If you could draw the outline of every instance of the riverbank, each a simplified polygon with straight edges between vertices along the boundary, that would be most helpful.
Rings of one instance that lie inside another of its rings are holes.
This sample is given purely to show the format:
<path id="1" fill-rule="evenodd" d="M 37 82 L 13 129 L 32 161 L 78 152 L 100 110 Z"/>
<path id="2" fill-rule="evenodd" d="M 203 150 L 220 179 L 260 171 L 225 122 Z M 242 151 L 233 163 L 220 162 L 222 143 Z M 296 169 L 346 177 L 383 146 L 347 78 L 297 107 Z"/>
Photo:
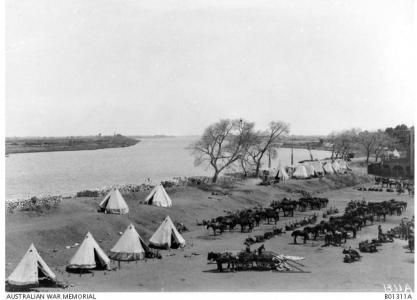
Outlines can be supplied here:
<path id="1" fill-rule="evenodd" d="M 23 153 L 44 152 L 67 151 L 93 150 L 109 148 L 117 148 L 128 147 L 137 144 L 140 140 L 135 139 L 120 135 L 115 135 L 113 136 L 76 137 L 60 137 L 40 138 L 6 138 L 5 144 L 6 148 L 5 151 L 6 155 L 12 154 Z"/>
<path id="2" fill-rule="evenodd" d="M 207 251 L 222 251 L 226 249 L 242 249 L 244 240 L 249 234 L 236 231 L 213 237 L 211 231 L 197 225 L 197 220 L 208 219 L 224 214 L 224 210 L 235 210 L 252 207 L 257 205 L 268 206 L 272 200 L 280 200 L 284 197 L 299 198 L 301 190 L 330 199 L 328 207 L 337 207 L 341 213 L 348 201 L 365 197 L 365 201 L 381 201 L 393 198 L 408 201 L 407 216 L 411 217 L 414 208 L 412 198 L 406 195 L 398 196 L 392 193 L 360 192 L 350 185 L 371 185 L 373 178 L 364 174 L 338 174 L 319 179 L 294 180 L 271 186 L 259 186 L 257 178 L 230 184 L 206 184 L 166 188 L 173 201 L 173 208 L 162 208 L 140 204 L 148 193 L 144 191 L 129 193 L 124 196 L 131 211 L 125 216 L 97 213 L 97 206 L 103 197 L 76 197 L 62 200 L 59 205 L 41 213 L 36 211 L 21 211 L 6 215 L 6 275 L 10 274 L 32 241 L 42 256 L 62 281 L 67 282 L 70 286 L 67 291 L 257 291 L 383 291 L 383 283 L 407 283 L 413 286 L 413 270 L 414 256 L 405 252 L 406 241 L 396 240 L 393 244 L 384 245 L 379 253 L 365 254 L 361 262 L 349 265 L 342 262 L 342 249 L 338 247 L 322 248 L 323 241 L 310 241 L 306 244 L 293 245 L 290 233 L 269 240 L 264 244 L 267 250 L 285 254 L 306 257 L 303 263 L 311 273 L 291 274 L 268 272 L 242 272 L 221 274 L 214 271 L 216 265 L 207 265 Z M 182 235 L 188 243 L 184 250 L 161 251 L 162 260 L 151 260 L 134 263 L 122 263 L 122 269 L 110 272 L 99 271 L 81 276 L 66 273 L 65 266 L 78 247 L 66 247 L 80 243 L 86 232 L 90 231 L 103 249 L 108 252 L 131 221 L 145 240 L 149 239 L 166 215 L 170 215 L 174 222 L 182 222 L 190 230 Z M 359 240 L 375 237 L 377 231 L 377 223 L 360 231 L 357 238 L 347 243 L 356 249 Z M 315 211 L 296 212 L 294 217 L 282 217 L 276 226 L 283 227 L 287 223 L 312 215 Z M 381 224 L 385 230 L 398 224 L 401 217 L 387 216 L 387 222 Z M 272 225 L 263 224 L 249 235 L 259 234 L 271 229 Z M 56 290 L 52 288 L 39 288 L 38 290 Z"/>

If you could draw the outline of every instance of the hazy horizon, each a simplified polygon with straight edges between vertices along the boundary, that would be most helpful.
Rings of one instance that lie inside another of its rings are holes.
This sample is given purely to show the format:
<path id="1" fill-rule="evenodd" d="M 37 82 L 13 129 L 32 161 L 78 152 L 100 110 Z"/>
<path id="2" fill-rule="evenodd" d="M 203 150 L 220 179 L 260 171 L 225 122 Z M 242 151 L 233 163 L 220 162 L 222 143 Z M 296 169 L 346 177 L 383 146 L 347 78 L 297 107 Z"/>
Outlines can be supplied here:
<path id="1" fill-rule="evenodd" d="M 142 134 L 126 134 L 117 132 L 116 134 L 120 134 L 127 137 L 141 137 L 145 138 L 158 137 L 164 137 L 168 138 L 175 137 L 200 137 L 203 133 L 197 134 L 185 134 L 181 135 L 161 134 L 150 134 L 146 135 Z M 99 135 L 97 134 L 82 134 L 80 135 L 64 135 L 44 136 L 38 135 L 16 136 L 5 136 L 6 140 L 8 138 L 54 138 L 77 137 L 94 137 Z M 287 136 L 283 136 L 282 139 L 293 137 L 325 137 L 329 135 L 329 134 L 291 134 L 291 133 Z M 114 134 L 102 134 L 102 136 L 111 136 Z M 394 127 L 397 125 L 402 125 L 397 123 L 396 125 L 390 127 Z M 414 125 L 407 126 L 409 127 L 414 126 Z M 380 128 L 383 129 L 385 128 Z M 363 129 L 366 130 L 368 129 Z"/>
<path id="2" fill-rule="evenodd" d="M 279 120 L 290 123 L 291 134 L 309 136 L 326 135 L 333 131 L 355 128 L 371 130 L 395 126 L 399 124 L 413 125 L 417 87 L 414 83 L 417 71 L 415 19 L 412 0 L 399 1 L 385 0 L 343 1 L 239 0 L 154 0 L 79 0 L 58 2 L 53 0 L 23 1 L 6 0 L 6 137 L 48 137 L 110 135 L 116 132 L 125 135 L 157 135 L 194 136 L 201 134 L 207 126 L 223 118 L 242 118 L 256 123 L 258 129 L 266 128 L 269 122 Z"/>

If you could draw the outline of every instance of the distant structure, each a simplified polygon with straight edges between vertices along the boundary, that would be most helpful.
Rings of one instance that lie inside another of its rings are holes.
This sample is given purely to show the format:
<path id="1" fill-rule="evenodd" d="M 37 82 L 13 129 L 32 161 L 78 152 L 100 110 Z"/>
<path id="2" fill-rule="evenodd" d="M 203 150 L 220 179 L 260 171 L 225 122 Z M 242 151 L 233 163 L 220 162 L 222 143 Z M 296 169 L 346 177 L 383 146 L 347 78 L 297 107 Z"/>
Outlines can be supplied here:
<path id="1" fill-rule="evenodd" d="M 414 179 L 414 127 L 412 127 L 409 132 L 409 146 L 406 152 L 406 156 L 397 158 L 392 156 L 386 156 L 381 162 L 377 163 L 373 163 L 368 165 L 368 174 L 377 175 L 377 176 L 398 178 L 409 179 Z"/>

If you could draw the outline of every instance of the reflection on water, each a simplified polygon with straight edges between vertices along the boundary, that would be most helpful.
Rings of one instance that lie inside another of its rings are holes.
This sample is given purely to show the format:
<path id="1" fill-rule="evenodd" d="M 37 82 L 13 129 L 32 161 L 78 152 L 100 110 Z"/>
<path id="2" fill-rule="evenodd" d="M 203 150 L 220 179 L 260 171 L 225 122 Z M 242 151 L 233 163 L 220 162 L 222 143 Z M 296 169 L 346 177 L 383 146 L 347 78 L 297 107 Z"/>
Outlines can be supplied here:
<path id="1" fill-rule="evenodd" d="M 154 181 L 165 180 L 181 176 L 211 175 L 212 171 L 206 166 L 195 167 L 193 157 L 186 148 L 194 141 L 196 137 L 178 137 L 174 138 L 154 138 L 144 139 L 139 143 L 131 147 L 85 151 L 49 152 L 18 154 L 13 154 L 6 158 L 6 200 L 25 198 L 35 195 L 49 194 L 58 195 L 69 195 L 81 190 L 126 183 L 139 184 L 144 182 L 149 178 Z M 278 158 L 272 162 L 272 167 L 276 167 L 279 159 L 285 166 L 290 163 L 291 149 L 279 149 Z M 308 151 L 303 149 L 294 149 L 294 161 L 310 159 Z M 321 159 L 329 156 L 327 151 L 312 151 L 315 158 Z"/>

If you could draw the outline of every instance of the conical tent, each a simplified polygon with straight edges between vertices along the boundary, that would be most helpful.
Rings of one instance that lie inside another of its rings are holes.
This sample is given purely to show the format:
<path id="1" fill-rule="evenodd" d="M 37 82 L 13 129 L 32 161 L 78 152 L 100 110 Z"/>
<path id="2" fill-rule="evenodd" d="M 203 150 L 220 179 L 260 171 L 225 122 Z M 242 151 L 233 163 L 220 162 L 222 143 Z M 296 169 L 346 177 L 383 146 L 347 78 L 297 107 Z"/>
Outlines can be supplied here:
<path id="1" fill-rule="evenodd" d="M 294 165 L 290 165 L 285 168 L 286 170 L 286 172 L 291 178 L 296 169 L 296 166 Z"/>
<path id="2" fill-rule="evenodd" d="M 323 168 L 326 173 L 329 174 L 333 174 L 334 172 L 332 165 L 330 162 L 325 162 L 327 163 L 323 164 Z"/>
<path id="3" fill-rule="evenodd" d="M 304 164 L 304 166 L 306 170 L 308 177 L 312 177 L 315 176 L 315 171 L 314 167 L 309 164 Z"/>
<path id="4" fill-rule="evenodd" d="M 109 258 L 115 260 L 126 261 L 141 260 L 145 258 L 145 254 L 149 249 L 145 242 L 142 239 L 136 230 L 133 224 L 130 224 L 127 228 L 123 234 L 114 246 L 110 251 Z"/>
<path id="5" fill-rule="evenodd" d="M 164 207 L 171 207 L 172 205 L 172 201 L 168 194 L 166 192 L 164 188 L 161 184 L 160 184 L 153 188 L 152 190 L 145 200 L 145 203 L 151 205 L 159 206 Z"/>
<path id="6" fill-rule="evenodd" d="M 24 286 L 27 285 L 35 285 L 39 284 L 39 279 L 49 279 L 53 281 L 56 281 L 56 276 L 41 257 L 36 249 L 32 243 L 28 250 L 22 259 L 12 273 L 8 276 L 7 282 L 12 285 Z"/>
<path id="7" fill-rule="evenodd" d="M 285 169 L 286 168 L 280 167 L 277 173 L 276 177 L 280 179 L 281 180 L 288 180 L 289 178 L 289 177 Z"/>
<path id="8" fill-rule="evenodd" d="M 109 192 L 99 205 L 100 209 L 107 213 L 120 214 L 125 214 L 129 212 L 129 209 L 123 197 L 119 191 L 118 189 L 114 188 Z"/>
<path id="9" fill-rule="evenodd" d="M 298 178 L 307 178 L 309 177 L 307 173 L 306 168 L 302 165 L 298 165 L 295 170 L 293 174 L 292 175 L 293 177 Z"/>
<path id="10" fill-rule="evenodd" d="M 311 167 L 312 165 L 317 176 L 324 174 L 323 166 L 322 166 L 321 162 L 317 161 L 312 163 L 311 162 Z"/>
<path id="11" fill-rule="evenodd" d="M 333 170 L 334 168 L 335 173 L 339 173 L 341 170 L 339 165 L 337 161 L 334 161 L 332 164 Z"/>
<path id="12" fill-rule="evenodd" d="M 97 243 L 89 231 L 85 236 L 84 240 L 73 257 L 71 259 L 67 268 L 70 269 L 93 269 L 98 267 L 101 268 L 109 268 L 110 260 L 106 254 Z"/>
<path id="13" fill-rule="evenodd" d="M 155 247 L 168 248 L 181 247 L 185 246 L 185 241 L 176 228 L 169 216 L 168 215 L 159 227 L 149 240 L 149 244 Z"/>
<path id="14" fill-rule="evenodd" d="M 342 160 L 338 160 L 338 162 L 337 160 L 340 170 L 345 171 L 343 170 L 347 170 L 347 165 L 346 161 Z"/>

